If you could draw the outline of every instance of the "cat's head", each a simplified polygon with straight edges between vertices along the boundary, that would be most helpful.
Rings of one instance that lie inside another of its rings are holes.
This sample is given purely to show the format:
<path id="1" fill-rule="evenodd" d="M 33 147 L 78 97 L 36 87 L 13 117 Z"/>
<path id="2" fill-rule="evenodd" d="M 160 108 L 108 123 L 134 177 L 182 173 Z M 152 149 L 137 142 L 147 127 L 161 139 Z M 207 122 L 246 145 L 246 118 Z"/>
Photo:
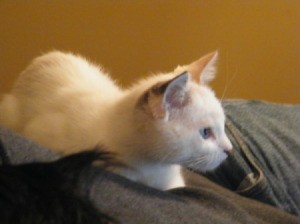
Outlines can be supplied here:
<path id="1" fill-rule="evenodd" d="M 136 89 L 145 89 L 139 96 L 135 106 L 134 116 L 136 120 L 135 134 L 136 138 L 135 141 L 140 142 L 139 151 L 140 155 L 149 159 L 159 161 L 163 163 L 172 163 L 183 164 L 196 169 L 204 171 L 216 168 L 225 159 L 232 148 L 230 141 L 225 133 L 225 116 L 220 103 L 216 98 L 213 91 L 208 86 L 209 82 L 215 78 L 215 63 L 217 59 L 218 53 L 214 52 L 203 57 L 189 65 L 177 67 L 173 72 L 152 77 L 143 81 L 137 85 Z"/>

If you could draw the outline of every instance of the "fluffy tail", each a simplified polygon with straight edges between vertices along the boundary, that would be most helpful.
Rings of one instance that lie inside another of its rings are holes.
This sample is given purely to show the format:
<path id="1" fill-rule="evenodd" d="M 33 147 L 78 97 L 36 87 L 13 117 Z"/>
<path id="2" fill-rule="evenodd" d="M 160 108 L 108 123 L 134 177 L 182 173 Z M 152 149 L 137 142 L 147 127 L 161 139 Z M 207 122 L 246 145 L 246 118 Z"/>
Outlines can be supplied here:
<path id="1" fill-rule="evenodd" d="M 16 131 L 17 129 L 18 131 L 19 117 L 19 107 L 17 98 L 13 95 L 11 94 L 7 94 L 5 95 L 4 95 L 1 102 L 0 103 L 0 125 Z"/>

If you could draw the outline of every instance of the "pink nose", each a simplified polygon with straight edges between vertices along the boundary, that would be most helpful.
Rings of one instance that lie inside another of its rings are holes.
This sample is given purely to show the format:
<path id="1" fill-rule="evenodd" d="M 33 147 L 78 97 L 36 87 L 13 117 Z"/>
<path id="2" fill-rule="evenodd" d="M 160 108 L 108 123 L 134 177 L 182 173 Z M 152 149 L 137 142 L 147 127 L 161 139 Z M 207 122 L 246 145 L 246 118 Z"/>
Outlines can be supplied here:
<path id="1" fill-rule="evenodd" d="M 232 144 L 228 138 L 227 137 L 222 140 L 222 144 L 220 144 L 220 146 L 224 151 L 226 154 L 230 154 L 232 152 L 233 148 Z"/>

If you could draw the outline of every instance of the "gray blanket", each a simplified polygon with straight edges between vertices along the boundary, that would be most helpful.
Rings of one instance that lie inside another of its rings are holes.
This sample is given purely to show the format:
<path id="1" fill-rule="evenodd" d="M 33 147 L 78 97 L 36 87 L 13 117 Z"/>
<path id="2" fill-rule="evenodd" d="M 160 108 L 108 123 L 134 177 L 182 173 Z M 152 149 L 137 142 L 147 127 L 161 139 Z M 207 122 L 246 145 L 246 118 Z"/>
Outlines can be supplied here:
<path id="1" fill-rule="evenodd" d="M 235 149 L 233 155 L 215 171 L 207 174 L 210 179 L 242 195 L 256 199 L 275 206 L 289 212 L 300 216 L 300 106 L 281 105 L 255 101 L 226 101 L 223 103 L 227 116 L 227 129 Z"/>
<path id="2" fill-rule="evenodd" d="M 89 170 L 78 177 L 78 181 L 82 186 L 82 194 L 87 195 L 97 208 L 123 223 L 241 223 L 300 223 L 300 218 L 288 213 L 299 214 L 299 195 L 300 179 L 299 166 L 300 156 L 299 151 L 300 143 L 299 139 L 300 129 L 300 108 L 259 102 L 237 101 L 225 101 L 224 105 L 228 118 L 228 132 L 234 145 L 235 151 L 224 165 L 214 172 L 207 174 L 207 176 L 225 187 L 218 186 L 203 176 L 186 171 L 186 177 L 188 181 L 188 187 L 164 192 L 141 185 L 109 172 L 99 172 L 96 167 L 94 171 Z M 4 148 L 0 155 L 2 163 L 20 164 L 35 161 L 45 161 L 58 159 L 59 155 L 4 129 L 0 129 L 1 142 Z M 257 199 L 253 200 L 239 195 L 240 194 Z M 225 188 L 238 192 L 235 193 Z"/>

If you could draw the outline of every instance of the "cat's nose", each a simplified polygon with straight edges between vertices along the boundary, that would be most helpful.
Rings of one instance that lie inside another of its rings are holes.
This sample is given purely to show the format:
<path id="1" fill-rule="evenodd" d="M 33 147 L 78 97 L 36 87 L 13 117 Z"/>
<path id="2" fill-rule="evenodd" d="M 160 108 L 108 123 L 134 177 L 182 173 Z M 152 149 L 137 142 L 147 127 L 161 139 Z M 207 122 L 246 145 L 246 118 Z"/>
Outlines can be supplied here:
<path id="1" fill-rule="evenodd" d="M 223 141 L 221 146 L 224 152 L 228 155 L 232 153 L 233 149 L 233 148 L 232 144 L 228 138 L 225 138 Z"/>
<path id="2" fill-rule="evenodd" d="M 231 154 L 233 150 L 232 149 L 228 150 L 229 149 L 224 149 L 224 153 L 228 155 L 230 155 Z"/>

